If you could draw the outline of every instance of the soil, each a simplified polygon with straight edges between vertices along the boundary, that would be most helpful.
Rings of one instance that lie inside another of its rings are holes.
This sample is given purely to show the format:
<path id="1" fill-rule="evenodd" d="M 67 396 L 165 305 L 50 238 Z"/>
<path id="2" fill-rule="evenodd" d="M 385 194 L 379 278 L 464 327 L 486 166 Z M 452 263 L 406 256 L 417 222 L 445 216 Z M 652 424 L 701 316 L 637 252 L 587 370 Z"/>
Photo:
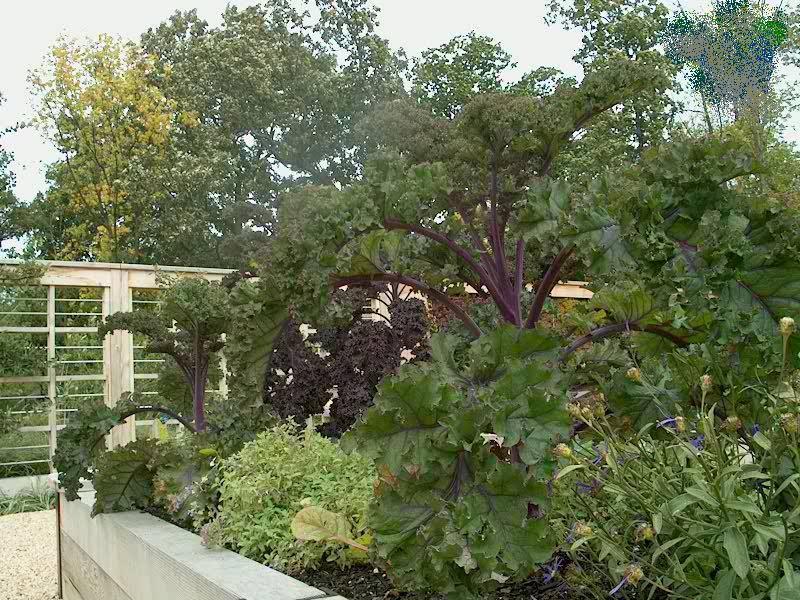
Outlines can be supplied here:
<path id="1" fill-rule="evenodd" d="M 424 594 L 411 594 L 397 591 L 386 574 L 369 565 L 354 566 L 343 570 L 333 565 L 328 565 L 318 570 L 305 572 L 294 576 L 300 580 L 327 593 L 341 595 L 347 598 L 363 600 L 440 600 L 438 597 Z M 523 582 L 504 585 L 494 592 L 484 596 L 484 600 L 579 600 L 577 596 L 571 595 L 559 585 L 546 585 L 534 578 Z"/>

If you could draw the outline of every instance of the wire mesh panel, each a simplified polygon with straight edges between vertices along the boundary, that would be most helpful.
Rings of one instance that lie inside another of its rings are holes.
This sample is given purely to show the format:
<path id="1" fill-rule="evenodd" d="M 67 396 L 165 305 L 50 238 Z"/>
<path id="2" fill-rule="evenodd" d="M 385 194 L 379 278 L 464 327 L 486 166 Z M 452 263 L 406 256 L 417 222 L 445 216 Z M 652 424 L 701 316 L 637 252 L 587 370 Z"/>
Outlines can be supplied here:
<path id="1" fill-rule="evenodd" d="M 96 288 L 48 286 L 0 287 L 0 416 L 0 477 L 46 473 L 49 469 L 49 460 L 55 447 L 57 430 L 64 427 L 72 413 L 84 402 L 96 397 L 102 402 L 105 395 L 105 376 L 103 347 L 97 336 L 97 326 L 104 314 L 103 289 Z"/>
<path id="2" fill-rule="evenodd" d="M 157 384 L 158 376 L 165 363 L 164 355 L 149 353 L 146 350 L 147 339 L 140 335 L 133 335 L 133 375 L 135 392 L 142 401 L 154 404 L 164 404 Z M 161 291 L 154 289 L 132 289 L 132 311 L 156 313 L 160 311 L 161 301 Z M 146 437 L 159 437 L 159 427 L 173 425 L 173 421 L 160 420 L 157 414 L 142 414 L 136 420 L 136 435 Z"/>

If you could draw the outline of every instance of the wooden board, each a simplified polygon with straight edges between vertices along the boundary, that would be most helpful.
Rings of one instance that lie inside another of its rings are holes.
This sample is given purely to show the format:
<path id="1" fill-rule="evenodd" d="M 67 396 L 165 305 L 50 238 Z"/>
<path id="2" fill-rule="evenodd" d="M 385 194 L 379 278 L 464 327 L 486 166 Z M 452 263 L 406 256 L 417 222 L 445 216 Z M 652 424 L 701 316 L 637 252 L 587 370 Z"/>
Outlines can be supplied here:
<path id="1" fill-rule="evenodd" d="M 62 532 L 61 536 L 62 574 L 62 592 L 64 600 L 132 600 L 108 574 L 104 572 L 90 556 L 71 538 Z"/>

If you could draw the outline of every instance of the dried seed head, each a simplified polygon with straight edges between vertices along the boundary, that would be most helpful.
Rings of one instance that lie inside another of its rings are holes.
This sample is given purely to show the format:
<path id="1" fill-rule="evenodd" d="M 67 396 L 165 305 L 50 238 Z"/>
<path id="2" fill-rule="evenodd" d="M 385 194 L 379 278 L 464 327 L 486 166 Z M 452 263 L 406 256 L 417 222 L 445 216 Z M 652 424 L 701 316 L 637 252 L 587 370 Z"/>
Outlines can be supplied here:
<path id="1" fill-rule="evenodd" d="M 795 322 L 793 318 L 789 317 L 782 317 L 779 322 L 779 329 L 782 336 L 787 337 L 793 334 L 795 330 Z"/>
<path id="2" fill-rule="evenodd" d="M 742 422 L 739 418 L 735 416 L 731 416 L 726 419 L 723 425 L 723 429 L 727 431 L 734 432 L 739 430 L 742 426 Z"/>
<path id="3" fill-rule="evenodd" d="M 573 454 L 572 450 L 566 444 L 560 443 L 555 447 L 553 451 L 556 456 L 563 458 L 572 458 Z"/>
<path id="4" fill-rule="evenodd" d="M 592 535 L 593 531 L 590 526 L 580 522 L 577 522 L 574 527 L 574 532 L 577 537 L 587 537 Z"/>
<path id="5" fill-rule="evenodd" d="M 635 539 L 638 541 L 646 540 L 647 541 L 653 540 L 655 536 L 655 531 L 652 526 L 646 523 L 642 523 L 636 528 L 635 533 Z"/>
<path id="6" fill-rule="evenodd" d="M 640 566 L 636 564 L 631 564 L 626 567 L 624 574 L 630 584 L 636 586 L 640 580 L 644 577 L 644 573 Z"/>
<path id="7" fill-rule="evenodd" d="M 686 432 L 687 426 L 686 419 L 681 416 L 675 416 L 675 427 L 677 432 L 682 433 Z"/>
<path id="8" fill-rule="evenodd" d="M 793 414 L 785 414 L 781 419 L 781 425 L 785 432 L 790 433 L 797 433 L 800 429 L 800 416 Z"/>
<path id="9" fill-rule="evenodd" d="M 632 367 L 626 372 L 626 377 L 630 380 L 636 382 L 641 382 L 641 372 L 638 368 Z"/>

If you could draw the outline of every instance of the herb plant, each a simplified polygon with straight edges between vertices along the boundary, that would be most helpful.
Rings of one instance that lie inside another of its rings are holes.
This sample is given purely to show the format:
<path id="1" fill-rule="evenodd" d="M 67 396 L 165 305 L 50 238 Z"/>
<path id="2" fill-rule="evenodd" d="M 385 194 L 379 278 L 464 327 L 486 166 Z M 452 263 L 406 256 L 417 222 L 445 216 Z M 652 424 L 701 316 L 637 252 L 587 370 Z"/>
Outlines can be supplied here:
<path id="1" fill-rule="evenodd" d="M 367 532 L 364 518 L 374 482 L 374 468 L 370 461 L 356 454 L 347 455 L 333 442 L 320 435 L 310 422 L 304 431 L 289 423 L 278 425 L 261 433 L 238 453 L 223 461 L 221 466 L 220 511 L 215 524 L 209 527 L 217 529 L 216 540 L 250 558 L 289 573 L 316 567 L 326 560 L 343 566 L 364 559 L 364 552 L 353 553 L 336 541 L 320 543 L 302 543 L 297 541 L 292 531 L 292 522 L 296 514 L 309 505 L 340 515 L 350 535 L 363 544 Z"/>

